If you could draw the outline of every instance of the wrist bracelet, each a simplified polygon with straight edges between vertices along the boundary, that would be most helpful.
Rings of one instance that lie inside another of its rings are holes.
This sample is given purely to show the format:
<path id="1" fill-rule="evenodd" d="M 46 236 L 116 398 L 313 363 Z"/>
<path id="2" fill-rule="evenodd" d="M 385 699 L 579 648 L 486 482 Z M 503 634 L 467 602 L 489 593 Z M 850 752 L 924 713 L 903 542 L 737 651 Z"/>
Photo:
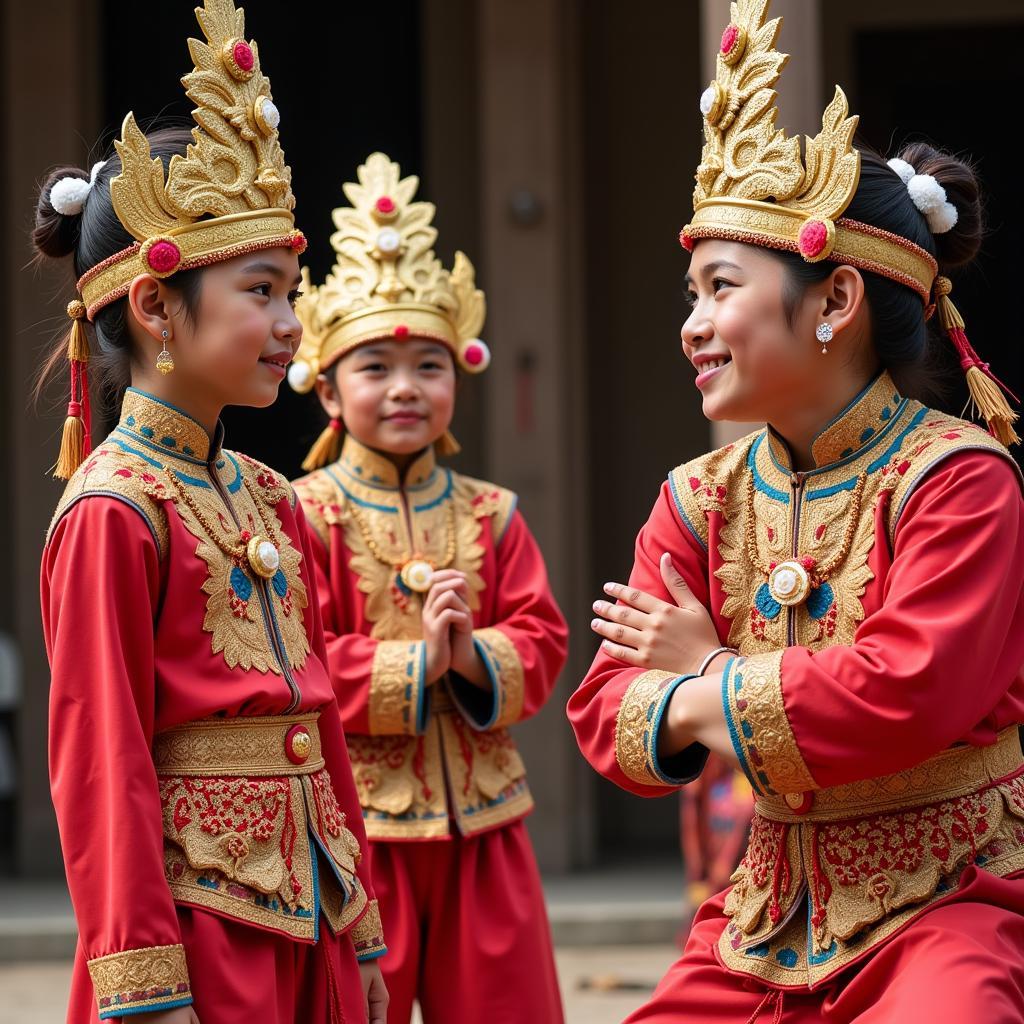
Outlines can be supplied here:
<path id="1" fill-rule="evenodd" d="M 703 660 L 696 674 L 699 676 L 703 676 L 710 664 L 719 654 L 726 653 L 730 653 L 734 655 L 738 655 L 738 651 L 734 648 L 726 646 L 720 646 L 711 651 Z"/>

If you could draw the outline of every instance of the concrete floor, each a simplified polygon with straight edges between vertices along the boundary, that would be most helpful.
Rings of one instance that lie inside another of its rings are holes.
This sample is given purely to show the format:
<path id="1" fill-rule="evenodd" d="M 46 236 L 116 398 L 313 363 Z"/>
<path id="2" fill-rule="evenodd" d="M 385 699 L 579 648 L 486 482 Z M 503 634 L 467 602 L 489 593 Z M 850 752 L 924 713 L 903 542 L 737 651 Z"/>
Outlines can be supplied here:
<path id="1" fill-rule="evenodd" d="M 627 947 L 606 946 L 562 948 L 556 952 L 566 1011 L 566 1024 L 620 1024 L 624 1017 L 643 1002 L 668 966 L 679 955 L 672 946 L 635 945 Z M 63 1020 L 70 977 L 70 967 L 63 962 L 0 963 L 0 1024 L 56 1024 Z"/>

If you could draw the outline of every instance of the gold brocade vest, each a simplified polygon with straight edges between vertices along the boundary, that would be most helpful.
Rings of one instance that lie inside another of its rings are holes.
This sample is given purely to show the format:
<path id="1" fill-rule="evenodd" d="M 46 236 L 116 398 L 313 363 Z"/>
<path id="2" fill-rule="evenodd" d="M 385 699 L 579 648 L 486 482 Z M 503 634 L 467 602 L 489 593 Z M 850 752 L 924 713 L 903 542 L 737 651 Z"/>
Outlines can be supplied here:
<path id="1" fill-rule="evenodd" d="M 971 862 L 1000 875 L 1024 869 L 1024 796 L 1020 750 L 1014 727 L 995 748 L 959 747 L 898 775 L 813 792 L 812 812 L 799 806 L 801 793 L 774 796 L 766 773 L 753 761 L 746 766 L 759 796 L 749 843 L 724 907 L 730 921 L 719 942 L 719 956 L 730 970 L 785 987 L 814 987 L 859 960 L 920 913 L 956 888 L 961 870 Z M 960 452 L 980 449 L 1010 459 L 1004 447 L 977 426 L 901 397 L 888 374 L 882 373 L 817 438 L 812 447 L 814 470 L 794 473 L 786 443 L 767 428 L 673 470 L 668 482 L 679 516 L 706 551 L 714 542 L 720 559 L 712 574 L 721 586 L 711 603 L 730 624 L 727 642 L 743 656 L 766 655 L 770 658 L 745 662 L 744 687 L 756 687 L 787 646 L 799 645 L 815 652 L 836 645 L 850 645 L 864 616 L 867 585 L 874 578 L 868 557 L 883 530 L 891 548 L 897 525 L 911 495 L 933 467 Z M 757 721 L 758 756 L 780 768 L 796 748 L 782 708 L 779 721 Z M 806 587 L 804 598 L 789 604 L 787 589 Z M 719 532 L 711 538 L 708 515 L 718 513 Z M 781 587 L 771 579 L 776 571 L 791 574 Z M 742 726 L 742 714 L 733 706 L 728 709 Z"/>
<path id="2" fill-rule="evenodd" d="M 333 699 L 324 668 L 311 654 L 303 615 L 308 603 L 294 521 L 295 495 L 287 481 L 256 460 L 220 447 L 197 422 L 179 409 L 130 387 L 124 399 L 119 423 L 70 479 L 51 523 L 50 534 L 77 503 L 100 496 L 136 509 L 152 535 L 160 560 L 160 609 L 154 620 L 154 667 L 158 711 L 171 724 L 153 740 L 163 820 L 165 877 L 174 899 L 305 941 L 317 938 L 321 910 L 336 931 L 348 930 L 367 907 L 367 896 L 355 872 L 360 848 L 336 802 L 335 791 L 321 755 L 315 709 Z M 304 764 L 285 759 L 285 739 L 296 722 L 312 735 L 315 754 Z M 273 543 L 277 561 L 257 572 L 243 540 L 247 535 Z M 247 697 L 264 702 L 276 717 L 227 716 L 224 703 Z M 203 757 L 181 755 L 182 737 L 205 736 Z M 219 752 L 214 740 L 226 744 L 227 753 Z M 187 706 L 188 720 L 174 717 Z M 379 930 L 365 913 L 366 928 Z"/>
<path id="3" fill-rule="evenodd" d="M 368 837 L 380 840 L 423 840 L 449 837 L 451 819 L 464 836 L 486 831 L 524 817 L 533 807 L 523 762 L 504 723 L 517 720 L 523 697 L 523 672 L 514 647 L 503 633 L 484 624 L 474 630 L 474 639 L 501 696 L 501 707 L 487 724 L 473 721 L 460 703 L 448 676 L 428 688 L 423 678 L 422 595 L 403 583 L 401 567 L 416 559 L 439 569 L 453 567 L 468 575 L 471 607 L 479 624 L 482 593 L 498 581 L 484 578 L 485 544 L 497 547 L 515 508 L 513 493 L 436 465 L 432 447 L 407 467 L 402 484 L 393 463 L 348 435 L 339 461 L 294 483 L 310 522 L 329 552 L 340 537 L 349 554 L 348 571 L 362 607 L 339 612 L 338 632 L 362 632 L 378 642 L 365 676 L 351 683 L 365 693 L 366 732 L 346 721 L 346 736 Z M 490 520 L 489 536 L 484 535 L 483 524 Z M 339 693 L 343 710 L 350 703 Z"/>

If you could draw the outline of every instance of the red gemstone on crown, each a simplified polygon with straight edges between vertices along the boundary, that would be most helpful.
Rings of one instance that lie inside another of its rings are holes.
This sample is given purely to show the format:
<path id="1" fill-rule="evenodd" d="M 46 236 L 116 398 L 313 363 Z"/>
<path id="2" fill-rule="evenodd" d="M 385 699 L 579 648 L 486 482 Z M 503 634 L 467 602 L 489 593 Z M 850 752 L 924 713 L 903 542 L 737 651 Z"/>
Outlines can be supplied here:
<path id="1" fill-rule="evenodd" d="M 726 27 L 723 33 L 721 41 L 721 53 L 725 55 L 729 54 L 736 44 L 739 34 L 739 30 L 736 25 L 731 24 Z"/>
<path id="2" fill-rule="evenodd" d="M 233 58 L 236 64 L 242 71 L 247 72 L 252 70 L 255 62 L 253 52 L 249 44 L 243 41 L 239 41 L 234 47 L 232 53 Z"/>
<path id="3" fill-rule="evenodd" d="M 382 196 L 376 200 L 375 206 L 377 211 L 382 214 L 389 215 L 395 211 L 395 202 L 388 196 Z"/>
<path id="4" fill-rule="evenodd" d="M 147 262 L 151 269 L 159 273 L 168 273 L 174 270 L 180 262 L 181 258 L 180 250 L 172 242 L 161 240 L 152 245 L 149 249 L 147 255 Z"/>
<path id="5" fill-rule="evenodd" d="M 801 227 L 798 237 L 798 247 L 802 256 L 809 258 L 818 256 L 824 249 L 828 241 L 828 229 L 823 222 L 815 220 L 809 220 Z"/>
<path id="6" fill-rule="evenodd" d="M 307 249 L 307 240 L 304 234 L 300 231 L 295 230 L 293 233 L 289 242 L 290 248 L 294 250 L 301 255 Z"/>
<path id="7" fill-rule="evenodd" d="M 409 328 L 405 325 L 396 325 L 393 331 L 393 334 L 396 339 L 401 340 L 408 338 L 409 334 Z"/>
<path id="8" fill-rule="evenodd" d="M 694 239 L 684 229 L 680 234 L 679 238 L 681 246 L 688 252 L 692 253 L 694 246 Z"/>
<path id="9" fill-rule="evenodd" d="M 482 364 L 485 358 L 485 353 L 481 346 L 471 344 L 466 349 L 464 355 L 465 362 L 469 365 L 474 366 L 478 366 Z"/>

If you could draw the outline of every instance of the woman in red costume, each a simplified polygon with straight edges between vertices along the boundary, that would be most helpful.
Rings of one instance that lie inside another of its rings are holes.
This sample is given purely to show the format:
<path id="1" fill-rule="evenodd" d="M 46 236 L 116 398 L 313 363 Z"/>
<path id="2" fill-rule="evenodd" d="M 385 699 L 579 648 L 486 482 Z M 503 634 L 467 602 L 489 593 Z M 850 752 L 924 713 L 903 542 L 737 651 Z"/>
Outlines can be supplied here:
<path id="1" fill-rule="evenodd" d="M 543 893 L 524 818 L 533 807 L 525 769 L 507 727 L 541 710 L 566 658 L 566 627 L 548 586 L 543 558 L 509 490 L 446 470 L 435 458 L 459 450 L 448 430 L 454 410 L 457 366 L 469 373 L 487 369 L 489 350 L 477 337 L 486 309 L 469 260 L 459 252 L 449 274 L 433 254 L 432 204 L 412 201 L 418 183 L 383 154 L 374 153 L 344 190 L 352 205 L 334 211 L 336 264 L 322 287 L 307 286 L 297 311 L 305 327 L 304 341 L 288 377 L 297 391 L 316 390 L 331 421 L 303 466 L 313 472 L 295 483 L 313 530 L 312 551 L 334 685 L 345 726 L 390 949 L 382 964 L 391 999 L 389 1021 L 408 1024 L 415 999 L 427 1024 L 559 1024 L 562 1012 Z"/>
<path id="2" fill-rule="evenodd" d="M 376 960 L 385 950 L 365 857 L 365 839 L 338 709 L 331 689 L 307 531 L 293 489 L 270 469 L 222 446 L 221 410 L 227 405 L 271 405 L 302 334 L 293 310 L 304 238 L 293 226 L 290 175 L 277 139 L 278 114 L 242 17 L 229 0 L 208 0 L 197 13 L 206 41 L 189 41 L 196 68 L 182 80 L 195 104 L 196 130 L 141 133 L 129 113 L 116 152 L 87 173 L 66 168 L 51 175 L 40 196 L 34 242 L 46 257 L 72 256 L 80 297 L 69 305 L 72 394 L 57 475 L 69 479 L 48 534 L 42 567 L 42 613 L 51 670 L 50 779 L 79 937 L 68 1018 L 72 1023 L 125 1018 L 179 1024 L 385 1021 L 386 995 Z M 118 425 L 90 452 L 87 370 L 90 344 L 101 356 L 101 383 L 123 397 Z"/>
<path id="3" fill-rule="evenodd" d="M 639 537 L 629 585 L 609 584 L 595 608 L 602 649 L 568 708 L 579 745 L 596 770 L 637 795 L 660 796 L 698 777 L 709 750 L 743 767 L 757 798 L 750 842 L 730 887 L 700 907 L 683 955 L 630 1022 L 775 1022 L 1020 1021 L 1024 1015 L 1024 779 L 1017 725 L 1024 720 L 1024 506 L 1019 472 L 1007 453 L 1015 418 L 965 334 L 944 272 L 969 264 L 980 244 L 980 203 L 972 170 L 949 155 L 919 143 L 889 162 L 851 144 L 855 125 L 840 89 L 804 154 L 774 126 L 773 86 L 785 57 L 773 51 L 779 23 L 765 21 L 767 0 L 738 0 L 722 40 L 717 77 L 701 98 L 706 141 L 684 245 L 692 254 L 687 278 L 694 307 L 682 330 L 683 352 L 695 366 L 705 414 L 712 420 L 765 421 L 768 427 L 673 471 Z M 914 367 L 940 327 L 956 348 L 973 396 L 996 436 L 909 398 Z"/>

